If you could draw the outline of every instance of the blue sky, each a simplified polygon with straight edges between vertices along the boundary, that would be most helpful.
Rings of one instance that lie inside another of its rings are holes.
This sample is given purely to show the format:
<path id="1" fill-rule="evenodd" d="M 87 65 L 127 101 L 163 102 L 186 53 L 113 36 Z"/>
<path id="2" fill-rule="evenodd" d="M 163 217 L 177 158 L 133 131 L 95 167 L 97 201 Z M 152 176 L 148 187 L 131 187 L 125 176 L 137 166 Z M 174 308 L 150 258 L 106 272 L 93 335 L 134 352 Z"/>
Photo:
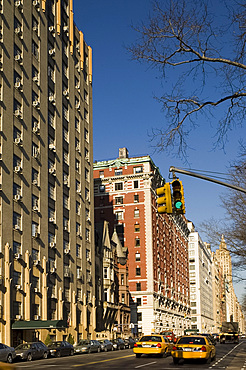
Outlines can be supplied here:
<path id="1" fill-rule="evenodd" d="M 135 25 L 147 19 L 152 7 L 151 0 L 74 0 L 74 19 L 78 28 L 83 32 L 86 41 L 93 49 L 93 112 L 94 160 L 103 160 L 117 158 L 119 147 L 127 147 L 131 156 L 150 155 L 164 177 L 168 182 L 169 166 L 182 167 L 187 167 L 181 160 L 165 153 L 155 153 L 148 135 L 152 128 L 162 127 L 165 120 L 160 104 L 154 99 L 154 95 L 160 96 L 164 89 L 170 88 L 172 84 L 172 75 L 164 83 L 160 79 L 159 72 L 132 60 L 124 47 L 133 43 L 137 36 L 131 25 Z M 246 136 L 245 128 L 233 130 L 224 152 L 220 150 L 212 150 L 214 132 L 210 126 L 216 124 L 216 115 L 214 121 L 206 121 L 202 116 L 200 121 L 201 127 L 191 134 L 189 145 L 193 148 L 189 153 L 190 168 L 215 172 L 227 172 L 228 167 L 237 157 L 239 149 L 238 140 Z M 186 205 L 186 217 L 194 223 L 198 232 L 200 223 L 212 217 L 222 219 L 225 215 L 221 205 L 220 196 L 226 193 L 226 188 L 212 183 L 180 174 L 179 178 L 183 181 Z M 242 284 L 236 284 L 235 287 L 239 300 L 242 292 Z"/>

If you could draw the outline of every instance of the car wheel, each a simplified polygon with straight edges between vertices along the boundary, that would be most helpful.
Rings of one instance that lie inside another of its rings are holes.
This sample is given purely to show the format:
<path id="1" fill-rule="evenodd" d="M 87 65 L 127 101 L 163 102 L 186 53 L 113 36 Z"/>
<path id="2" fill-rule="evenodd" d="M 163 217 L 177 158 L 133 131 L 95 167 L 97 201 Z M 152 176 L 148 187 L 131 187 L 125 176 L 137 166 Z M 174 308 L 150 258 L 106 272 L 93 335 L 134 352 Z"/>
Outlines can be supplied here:
<path id="1" fill-rule="evenodd" d="M 27 357 L 27 361 L 32 361 L 32 354 L 30 353 L 28 353 Z"/>
<path id="2" fill-rule="evenodd" d="M 165 350 L 163 354 L 161 355 L 164 356 L 166 358 L 168 355 L 168 351 L 166 347 Z"/>
<path id="3" fill-rule="evenodd" d="M 179 363 L 179 359 L 177 358 L 173 358 L 173 362 L 174 364 L 178 364 Z"/>
<path id="4" fill-rule="evenodd" d="M 45 359 L 47 359 L 48 355 L 48 353 L 46 352 L 44 352 L 43 357 Z"/>
<path id="5" fill-rule="evenodd" d="M 89 355 L 91 353 L 91 349 L 89 347 L 88 352 Z"/>
<path id="6" fill-rule="evenodd" d="M 98 347 L 97 351 L 98 353 L 101 352 L 100 347 Z"/>
<path id="7" fill-rule="evenodd" d="M 106 346 L 105 348 L 105 352 L 109 351 L 108 350 Z"/>
<path id="8" fill-rule="evenodd" d="M 56 352 L 56 357 L 61 357 L 61 352 L 59 351 Z"/>
<path id="9" fill-rule="evenodd" d="M 114 347 L 112 346 L 111 350 L 114 351 Z"/>
<path id="10" fill-rule="evenodd" d="M 70 354 L 70 356 L 73 356 L 74 355 L 74 351 L 75 350 L 71 349 Z"/>
<path id="11" fill-rule="evenodd" d="M 139 354 L 138 352 L 136 355 L 136 358 L 140 358 L 141 356 L 140 352 Z"/>
<path id="12" fill-rule="evenodd" d="M 12 363 L 13 361 L 12 355 L 10 353 L 7 357 L 7 361 L 6 359 L 7 363 Z"/>
<path id="13" fill-rule="evenodd" d="M 208 364 L 212 363 L 211 362 L 211 351 L 208 358 L 209 359 L 206 359 L 205 363 Z"/>

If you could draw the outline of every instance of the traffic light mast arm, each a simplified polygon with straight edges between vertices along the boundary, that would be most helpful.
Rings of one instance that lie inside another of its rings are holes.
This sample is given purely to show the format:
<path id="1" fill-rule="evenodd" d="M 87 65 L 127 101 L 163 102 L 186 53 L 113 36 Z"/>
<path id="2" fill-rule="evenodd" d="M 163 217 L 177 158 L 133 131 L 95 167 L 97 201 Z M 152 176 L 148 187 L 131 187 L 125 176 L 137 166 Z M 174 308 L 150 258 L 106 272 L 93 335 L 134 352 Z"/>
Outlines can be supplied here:
<path id="1" fill-rule="evenodd" d="M 246 189 L 230 184 L 205 176 L 190 171 L 184 170 L 171 166 L 169 170 L 169 172 L 176 172 L 195 177 L 208 181 L 216 183 L 233 189 L 239 191 L 246 193 Z"/>

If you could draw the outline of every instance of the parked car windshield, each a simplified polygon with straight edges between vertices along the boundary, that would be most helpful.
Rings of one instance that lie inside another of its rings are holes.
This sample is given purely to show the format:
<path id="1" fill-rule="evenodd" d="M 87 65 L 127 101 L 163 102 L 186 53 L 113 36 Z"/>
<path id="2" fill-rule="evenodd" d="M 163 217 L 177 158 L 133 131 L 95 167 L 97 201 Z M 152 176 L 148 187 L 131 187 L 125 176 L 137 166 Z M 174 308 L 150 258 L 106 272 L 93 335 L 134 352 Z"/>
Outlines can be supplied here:
<path id="1" fill-rule="evenodd" d="M 63 342 L 53 342 L 47 346 L 50 348 L 59 347 L 61 347 L 62 343 Z"/>
<path id="2" fill-rule="evenodd" d="M 206 343 L 205 339 L 200 337 L 195 337 L 189 336 L 191 337 L 184 337 L 179 339 L 177 344 L 200 344 L 205 345 Z"/>
<path id="3" fill-rule="evenodd" d="M 31 344 L 25 343 L 24 344 L 20 344 L 20 345 L 16 347 L 16 350 L 22 349 L 23 350 L 30 349 L 31 348 Z"/>
<path id="4" fill-rule="evenodd" d="M 89 343 L 89 341 L 87 340 L 80 340 L 78 344 L 79 345 L 88 345 Z"/>

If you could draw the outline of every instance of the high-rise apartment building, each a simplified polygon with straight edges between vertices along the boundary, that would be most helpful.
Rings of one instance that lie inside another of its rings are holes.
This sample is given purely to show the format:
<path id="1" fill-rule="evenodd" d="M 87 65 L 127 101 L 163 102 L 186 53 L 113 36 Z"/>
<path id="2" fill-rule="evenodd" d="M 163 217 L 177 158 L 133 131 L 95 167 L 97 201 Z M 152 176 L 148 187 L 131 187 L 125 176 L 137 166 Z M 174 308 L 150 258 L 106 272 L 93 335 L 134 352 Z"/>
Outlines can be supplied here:
<path id="1" fill-rule="evenodd" d="M 132 307 L 131 327 L 138 328 L 138 332 L 147 334 L 152 331 L 159 332 L 163 330 L 172 330 L 179 335 L 186 329 L 190 328 L 189 281 L 188 256 L 188 231 L 186 219 L 181 215 L 159 215 L 157 210 L 155 189 L 163 184 L 164 180 L 159 171 L 149 156 L 129 157 L 127 148 L 121 148 L 117 159 L 94 163 L 94 183 L 95 217 L 96 222 L 108 221 L 111 235 L 115 228 L 123 246 L 128 248 L 129 256 L 129 288 L 131 296 Z"/>
<path id="2" fill-rule="evenodd" d="M 95 328 L 94 285 L 94 264 L 93 185 L 92 164 L 93 160 L 92 145 L 92 51 L 84 40 L 82 32 L 78 30 L 73 21 L 73 0 L 0 0 L 0 97 L 1 101 L 0 110 L 0 184 L 1 188 L 0 207 L 0 276 L 0 342 L 15 345 L 20 341 L 36 339 L 45 340 L 48 333 L 53 339 L 63 339 L 70 333 L 75 338 L 93 336 Z"/>

